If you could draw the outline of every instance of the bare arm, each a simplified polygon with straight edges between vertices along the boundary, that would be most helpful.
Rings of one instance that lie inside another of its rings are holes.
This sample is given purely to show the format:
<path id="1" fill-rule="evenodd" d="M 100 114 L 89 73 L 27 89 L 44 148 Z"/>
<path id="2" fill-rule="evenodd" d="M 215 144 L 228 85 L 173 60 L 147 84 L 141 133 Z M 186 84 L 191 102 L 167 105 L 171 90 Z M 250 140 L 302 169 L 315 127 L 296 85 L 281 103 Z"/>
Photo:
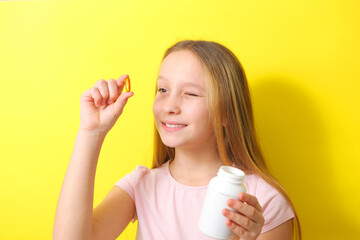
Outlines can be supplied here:
<path id="1" fill-rule="evenodd" d="M 92 233 L 93 198 L 95 174 L 99 153 L 105 136 L 85 131 L 79 131 L 76 138 L 73 151 L 67 170 L 60 193 L 55 218 L 53 236 L 54 239 L 91 239 Z"/>
<path id="2" fill-rule="evenodd" d="M 287 221 L 275 228 L 271 230 L 260 235 L 257 239 L 258 240 L 291 240 L 292 238 L 292 225 L 291 220 L 289 220 Z"/>
<path id="3" fill-rule="evenodd" d="M 82 94 L 80 104 L 81 108 L 80 115 L 81 116 L 80 127 L 75 142 L 72 154 L 59 196 L 55 217 L 53 233 L 53 239 L 72 239 L 77 240 L 108 239 L 115 234 L 119 235 L 126 226 L 135 212 L 135 208 L 131 198 L 121 189 L 112 189 L 101 204 L 93 211 L 93 201 L 95 174 L 100 150 L 106 135 L 115 123 L 122 112 L 128 98 L 132 96 L 132 92 L 121 93 L 124 86 L 126 74 L 117 80 L 100 80 L 90 89 Z M 108 225 L 110 221 L 114 224 Z M 110 230 L 108 226 L 112 226 Z"/>
<path id="4" fill-rule="evenodd" d="M 114 239 L 121 234 L 126 227 L 134 216 L 135 214 L 135 206 L 130 196 L 123 190 L 119 187 L 113 186 L 103 201 L 94 209 L 93 218 L 93 229 L 94 239 L 99 240 Z"/>

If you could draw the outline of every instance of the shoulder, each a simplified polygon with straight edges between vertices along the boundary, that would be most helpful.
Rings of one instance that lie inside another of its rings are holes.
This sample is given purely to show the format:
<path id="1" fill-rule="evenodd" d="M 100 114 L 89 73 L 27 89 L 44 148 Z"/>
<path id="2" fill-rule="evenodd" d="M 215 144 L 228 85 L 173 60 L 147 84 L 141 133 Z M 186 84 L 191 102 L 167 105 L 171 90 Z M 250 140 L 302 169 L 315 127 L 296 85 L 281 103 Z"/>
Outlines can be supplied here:
<path id="1" fill-rule="evenodd" d="M 247 188 L 248 193 L 256 197 L 263 210 L 263 215 L 265 219 L 265 223 L 262 232 L 263 233 L 272 229 L 284 222 L 294 217 L 294 212 L 291 206 L 285 197 L 274 187 L 258 175 L 251 174 L 251 175 L 246 176 L 246 180 L 245 184 Z"/>
<path id="2" fill-rule="evenodd" d="M 261 203 L 262 201 L 263 205 L 265 205 L 270 201 L 274 200 L 275 199 L 282 202 L 286 200 L 278 190 L 267 182 L 262 178 L 260 176 L 253 174 L 251 174 L 246 176 L 245 184 L 247 189 L 248 193 L 257 197 L 259 202 Z"/>
<path id="3" fill-rule="evenodd" d="M 158 168 L 152 169 L 142 165 L 138 165 L 133 171 L 127 174 L 114 184 L 124 190 L 125 190 L 132 199 L 135 200 L 135 196 L 140 190 L 138 189 L 144 189 L 150 190 L 157 186 L 157 184 L 166 174 L 167 166 L 168 165 L 164 164 Z"/>
<path id="4" fill-rule="evenodd" d="M 141 165 L 137 165 L 135 169 L 130 173 L 127 175 L 125 176 L 128 176 L 132 178 L 134 182 L 137 182 L 141 180 L 141 179 L 149 174 L 151 174 L 151 169 L 145 166 Z"/>
<path id="5" fill-rule="evenodd" d="M 135 169 L 131 172 L 126 175 L 115 184 L 116 185 L 122 182 L 126 182 L 134 187 L 135 186 L 146 178 L 152 178 L 159 174 L 164 173 L 166 165 L 165 164 L 159 167 L 160 168 L 151 169 L 145 166 L 141 165 L 137 165 Z"/>

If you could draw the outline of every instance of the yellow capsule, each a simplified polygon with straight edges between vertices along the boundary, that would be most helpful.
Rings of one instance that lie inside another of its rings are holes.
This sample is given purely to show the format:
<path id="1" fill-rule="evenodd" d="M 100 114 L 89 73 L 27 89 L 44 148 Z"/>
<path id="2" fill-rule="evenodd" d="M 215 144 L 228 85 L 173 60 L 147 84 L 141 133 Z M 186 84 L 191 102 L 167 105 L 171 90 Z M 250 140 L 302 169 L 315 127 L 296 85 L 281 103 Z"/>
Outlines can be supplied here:
<path id="1" fill-rule="evenodd" d="M 125 87 L 127 92 L 129 92 L 131 89 L 130 78 L 128 77 L 126 77 L 125 82 Z"/>

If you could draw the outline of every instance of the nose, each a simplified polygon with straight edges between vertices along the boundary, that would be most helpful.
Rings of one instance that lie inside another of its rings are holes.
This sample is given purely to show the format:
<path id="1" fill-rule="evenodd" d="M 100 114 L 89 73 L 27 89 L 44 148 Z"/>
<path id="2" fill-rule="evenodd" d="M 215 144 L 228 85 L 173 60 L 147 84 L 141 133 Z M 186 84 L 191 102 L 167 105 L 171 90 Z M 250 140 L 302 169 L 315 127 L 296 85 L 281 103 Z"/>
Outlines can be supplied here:
<path id="1" fill-rule="evenodd" d="M 176 95 L 172 94 L 174 95 L 170 95 L 166 100 L 163 106 L 163 109 L 166 113 L 171 114 L 179 114 L 181 112 L 180 103 L 180 99 L 178 99 Z"/>

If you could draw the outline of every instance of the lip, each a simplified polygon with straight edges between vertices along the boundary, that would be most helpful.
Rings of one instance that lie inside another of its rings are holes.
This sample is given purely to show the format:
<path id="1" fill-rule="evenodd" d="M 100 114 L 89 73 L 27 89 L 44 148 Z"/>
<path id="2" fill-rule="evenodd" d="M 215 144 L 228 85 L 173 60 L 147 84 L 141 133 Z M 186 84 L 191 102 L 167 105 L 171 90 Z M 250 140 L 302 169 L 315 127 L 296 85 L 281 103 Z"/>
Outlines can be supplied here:
<path id="1" fill-rule="evenodd" d="M 186 127 L 188 126 L 186 124 L 170 121 L 163 121 L 165 122 L 161 122 L 163 129 L 168 132 L 172 132 L 179 131 L 185 128 Z M 175 125 L 186 125 L 183 127 L 167 127 L 166 124 Z"/>

